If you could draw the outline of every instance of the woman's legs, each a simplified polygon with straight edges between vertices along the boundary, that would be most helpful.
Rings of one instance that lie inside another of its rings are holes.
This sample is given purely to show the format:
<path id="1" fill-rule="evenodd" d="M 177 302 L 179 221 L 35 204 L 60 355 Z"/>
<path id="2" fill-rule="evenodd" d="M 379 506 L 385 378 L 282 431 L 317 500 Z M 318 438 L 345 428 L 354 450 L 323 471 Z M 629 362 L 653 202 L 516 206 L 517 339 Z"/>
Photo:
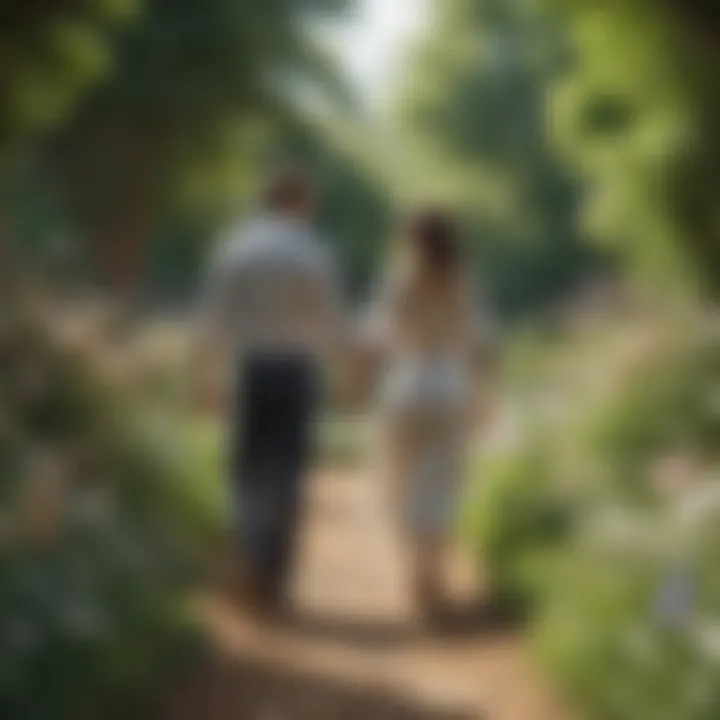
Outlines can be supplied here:
<path id="1" fill-rule="evenodd" d="M 390 462 L 391 489 L 394 496 L 396 512 L 402 520 L 413 600 L 420 613 L 430 621 L 439 619 L 447 610 L 450 597 L 450 553 L 453 534 L 452 530 L 462 472 L 462 432 L 453 414 L 434 413 L 430 416 L 418 415 L 406 416 L 389 428 L 385 438 L 389 441 L 387 457 Z"/>
<path id="2" fill-rule="evenodd" d="M 415 605 L 424 617 L 430 620 L 437 619 L 445 609 L 448 601 L 445 575 L 447 551 L 447 542 L 445 538 L 437 534 L 418 537 L 412 540 L 412 586 Z"/>

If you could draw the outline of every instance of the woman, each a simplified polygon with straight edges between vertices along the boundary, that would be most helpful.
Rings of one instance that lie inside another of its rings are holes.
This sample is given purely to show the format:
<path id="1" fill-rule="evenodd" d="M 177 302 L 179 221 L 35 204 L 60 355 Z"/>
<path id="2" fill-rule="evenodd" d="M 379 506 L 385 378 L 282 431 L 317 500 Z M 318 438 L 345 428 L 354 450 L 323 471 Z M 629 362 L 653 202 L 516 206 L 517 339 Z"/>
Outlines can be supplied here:
<path id="1" fill-rule="evenodd" d="M 386 358 L 382 400 L 392 496 L 410 551 L 415 598 L 420 610 L 430 619 L 439 618 L 446 606 L 443 571 L 464 474 L 465 448 L 477 404 L 476 367 L 477 351 L 484 345 L 477 313 L 464 264 L 458 232 L 452 219 L 438 211 L 424 210 L 416 214 L 407 226 L 399 257 L 372 313 L 374 334 L 380 342 Z"/>

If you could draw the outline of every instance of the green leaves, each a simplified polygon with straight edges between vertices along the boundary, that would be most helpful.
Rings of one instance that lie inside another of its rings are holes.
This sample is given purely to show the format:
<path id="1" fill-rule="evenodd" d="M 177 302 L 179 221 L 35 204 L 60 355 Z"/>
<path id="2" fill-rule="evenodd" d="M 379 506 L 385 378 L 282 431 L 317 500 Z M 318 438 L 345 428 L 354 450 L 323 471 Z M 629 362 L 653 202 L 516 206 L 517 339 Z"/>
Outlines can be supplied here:
<path id="1" fill-rule="evenodd" d="M 0 160 L 16 143 L 53 128 L 70 118 L 81 96 L 106 76 L 110 66 L 111 46 L 108 35 L 111 28 L 132 19 L 137 6 L 135 0 L 96 0 L 88 4 L 68 0 L 53 4 L 51 8 L 37 8 L 38 2 L 13 3 L 3 9 L 3 21 L 0 25 L 0 41 L 3 47 L 3 70 L 0 74 Z"/>
<path id="2" fill-rule="evenodd" d="M 530 354 L 531 362 L 515 371 L 524 376 L 527 400 L 515 421 L 516 441 L 508 448 L 489 447 L 478 465 L 468 511 L 468 534 L 501 597 L 524 599 L 530 610 L 530 625 L 538 658 L 584 717 L 600 720 L 710 720 L 720 709 L 720 666 L 712 630 L 720 617 L 720 595 L 716 569 L 720 522 L 719 441 L 720 419 L 717 390 L 720 379 L 717 327 L 711 316 L 702 317 L 621 319 L 610 328 L 595 326 L 545 358 Z"/>
<path id="3" fill-rule="evenodd" d="M 182 608 L 206 535 L 205 514 L 195 499 L 204 491 L 194 473 L 194 454 L 177 451 L 178 435 L 156 433 L 137 403 L 98 377 L 92 358 L 58 344 L 43 327 L 10 313 L 0 331 L 0 403 L 4 421 L 0 427 L 0 715 L 10 720 L 50 716 L 64 720 L 105 717 L 124 710 L 168 664 L 175 662 L 189 636 L 189 625 Z"/>
<path id="4" fill-rule="evenodd" d="M 472 229 L 473 259 L 483 267 L 482 278 L 500 314 L 511 320 L 532 313 L 560 300 L 590 271 L 601 264 L 586 245 L 575 222 L 581 189 L 564 168 L 553 145 L 545 105 L 547 96 L 570 49 L 552 19 L 532 4 L 477 0 L 459 3 L 435 3 L 436 19 L 412 60 L 412 80 L 398 110 L 400 132 L 416 139 L 418 151 L 426 163 L 424 196 L 449 196 L 450 205 L 459 209 Z"/>
<path id="5" fill-rule="evenodd" d="M 574 43 L 578 62 L 559 90 L 555 105 L 556 133 L 560 144 L 594 190 L 594 205 L 588 208 L 586 228 L 598 238 L 611 241 L 625 259 L 629 270 L 648 287 L 660 280 L 664 289 L 674 285 L 677 294 L 715 293 L 718 283 L 716 271 L 720 240 L 707 210 L 717 205 L 717 159 L 720 155 L 717 139 L 719 123 L 717 85 L 708 73 L 716 61 L 710 49 L 718 29 L 714 12 L 701 2 L 684 5 L 668 0 L 660 4 L 637 0 L 630 2 L 589 3 L 557 3 Z M 701 31 L 699 17 L 707 23 Z"/>

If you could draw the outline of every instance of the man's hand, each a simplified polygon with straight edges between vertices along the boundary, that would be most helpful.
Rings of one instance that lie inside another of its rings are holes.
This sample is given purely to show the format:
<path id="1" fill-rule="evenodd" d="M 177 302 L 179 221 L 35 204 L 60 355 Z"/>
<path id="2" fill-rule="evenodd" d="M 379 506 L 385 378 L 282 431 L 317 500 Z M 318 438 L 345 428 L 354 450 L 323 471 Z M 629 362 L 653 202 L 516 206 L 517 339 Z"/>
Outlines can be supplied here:
<path id="1" fill-rule="evenodd" d="M 213 383 L 207 382 L 201 382 L 196 388 L 194 400 L 195 407 L 200 414 L 215 416 L 222 414 L 224 407 L 224 400 L 223 395 Z"/>
<path id="2" fill-rule="evenodd" d="M 366 405 L 372 397 L 377 378 L 380 362 L 379 355 L 374 349 L 358 340 L 347 346 L 338 378 L 341 402 L 346 409 L 353 410 L 359 409 Z"/>
<path id="3" fill-rule="evenodd" d="M 225 405 L 225 398 L 221 385 L 218 381 L 219 372 L 218 367 L 218 351 L 216 345 L 206 337 L 201 337 L 193 349 L 190 365 L 190 372 L 192 392 L 192 402 L 195 409 L 202 414 L 217 415 L 223 412 Z"/>

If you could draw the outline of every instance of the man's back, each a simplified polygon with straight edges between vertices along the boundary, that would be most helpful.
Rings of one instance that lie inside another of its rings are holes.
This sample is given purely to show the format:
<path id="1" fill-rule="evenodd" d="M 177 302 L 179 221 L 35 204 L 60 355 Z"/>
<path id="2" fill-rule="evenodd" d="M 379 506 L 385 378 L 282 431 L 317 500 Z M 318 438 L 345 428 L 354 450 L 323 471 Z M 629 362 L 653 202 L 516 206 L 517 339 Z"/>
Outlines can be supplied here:
<path id="1" fill-rule="evenodd" d="M 340 303 L 334 269 L 329 255 L 308 225 L 288 217 L 270 215 L 253 221 L 231 232 L 218 251 L 211 267 L 206 296 L 206 317 L 216 328 L 229 335 L 231 340 L 242 353 L 267 352 L 299 352 L 315 356 L 326 352 L 339 323 Z"/>

